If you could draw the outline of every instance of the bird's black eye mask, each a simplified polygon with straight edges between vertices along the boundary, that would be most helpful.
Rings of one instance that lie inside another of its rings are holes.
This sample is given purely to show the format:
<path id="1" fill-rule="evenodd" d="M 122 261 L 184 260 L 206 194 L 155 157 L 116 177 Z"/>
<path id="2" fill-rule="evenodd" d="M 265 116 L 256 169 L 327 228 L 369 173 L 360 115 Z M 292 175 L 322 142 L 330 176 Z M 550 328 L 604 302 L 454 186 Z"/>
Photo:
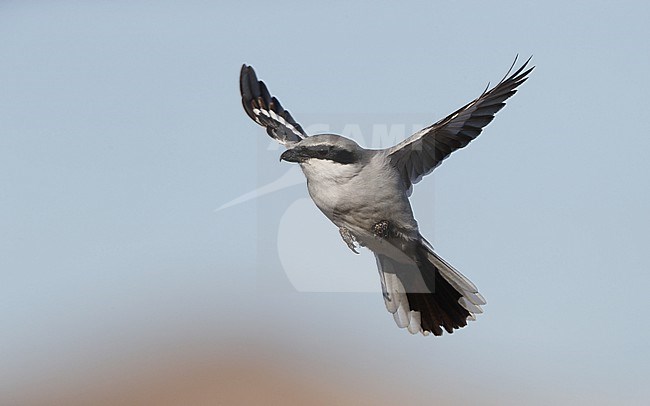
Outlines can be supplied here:
<path id="1" fill-rule="evenodd" d="M 327 145 L 319 145 L 302 149 L 301 153 L 312 158 L 329 160 L 343 164 L 351 164 L 356 162 L 360 159 L 355 152 L 335 146 Z"/>

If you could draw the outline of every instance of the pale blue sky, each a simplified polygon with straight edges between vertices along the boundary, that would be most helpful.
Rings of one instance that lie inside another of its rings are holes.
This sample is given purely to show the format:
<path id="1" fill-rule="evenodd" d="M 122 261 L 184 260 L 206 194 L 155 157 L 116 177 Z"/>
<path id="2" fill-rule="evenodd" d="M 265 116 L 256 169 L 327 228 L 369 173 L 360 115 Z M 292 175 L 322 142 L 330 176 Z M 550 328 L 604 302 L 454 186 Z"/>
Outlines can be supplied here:
<path id="1" fill-rule="evenodd" d="M 305 353 L 329 368 L 371 374 L 425 398 L 463 388 L 458 401 L 492 404 L 604 404 L 649 402 L 650 329 L 645 321 L 650 276 L 648 272 L 650 140 L 647 94 L 650 90 L 649 6 L 640 0 L 623 4 L 597 1 L 552 2 L 341 2 L 308 4 L 286 1 L 232 4 L 205 1 L 37 2 L 4 1 L 0 5 L 0 240 L 0 394 L 17 395 L 57 376 L 80 374 L 109 360 L 139 354 L 142 348 L 197 347 L 225 348 L 227 340 L 277 343 L 299 359 Z M 477 284 L 488 300 L 485 314 L 467 328 L 442 338 L 413 337 L 396 327 L 377 293 L 297 293 L 285 268 L 289 230 L 296 229 L 294 263 L 305 263 L 306 278 L 334 268 L 338 275 L 351 274 L 352 283 L 377 278 L 372 255 L 353 256 L 319 212 L 301 199 L 308 196 L 303 183 L 218 212 L 216 207 L 284 175 L 289 168 L 269 146 L 268 136 L 243 113 L 237 90 L 240 64 L 252 64 L 287 109 L 306 126 L 326 123 L 339 132 L 347 125 L 428 124 L 455 110 L 502 77 L 516 54 L 533 57 L 536 70 L 476 142 L 454 155 L 416 188 L 412 202 L 422 231 L 441 254 Z"/>

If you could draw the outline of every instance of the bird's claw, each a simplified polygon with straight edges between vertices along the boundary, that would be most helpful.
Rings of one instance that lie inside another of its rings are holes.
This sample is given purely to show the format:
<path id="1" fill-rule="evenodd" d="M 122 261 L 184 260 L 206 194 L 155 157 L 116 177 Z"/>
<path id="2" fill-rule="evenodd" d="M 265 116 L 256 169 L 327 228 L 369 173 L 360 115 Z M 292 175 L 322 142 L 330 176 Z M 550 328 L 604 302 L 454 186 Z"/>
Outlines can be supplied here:
<path id="1" fill-rule="evenodd" d="M 351 249 L 354 253 L 359 254 L 359 253 L 356 249 L 356 240 L 355 238 L 346 227 L 339 227 L 339 231 L 342 238 L 350 250 Z"/>
<path id="2" fill-rule="evenodd" d="M 374 225 L 372 229 L 373 232 L 376 237 L 385 239 L 389 237 L 390 233 L 389 227 L 390 225 L 388 221 L 384 220 L 382 220 Z"/>

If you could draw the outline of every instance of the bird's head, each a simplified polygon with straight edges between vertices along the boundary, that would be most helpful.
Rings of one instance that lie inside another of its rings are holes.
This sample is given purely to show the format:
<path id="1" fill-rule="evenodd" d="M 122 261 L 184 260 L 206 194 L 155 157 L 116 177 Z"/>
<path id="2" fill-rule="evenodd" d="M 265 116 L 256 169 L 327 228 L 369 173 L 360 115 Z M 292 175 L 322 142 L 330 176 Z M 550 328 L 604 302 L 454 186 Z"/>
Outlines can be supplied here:
<path id="1" fill-rule="evenodd" d="M 352 165 L 361 161 L 363 149 L 357 143 L 350 139 L 340 136 L 332 134 L 322 134 L 309 137 L 295 144 L 280 156 L 280 160 L 284 160 L 288 162 L 294 162 L 302 164 L 306 163 L 319 161 L 323 164 L 342 165 Z"/>

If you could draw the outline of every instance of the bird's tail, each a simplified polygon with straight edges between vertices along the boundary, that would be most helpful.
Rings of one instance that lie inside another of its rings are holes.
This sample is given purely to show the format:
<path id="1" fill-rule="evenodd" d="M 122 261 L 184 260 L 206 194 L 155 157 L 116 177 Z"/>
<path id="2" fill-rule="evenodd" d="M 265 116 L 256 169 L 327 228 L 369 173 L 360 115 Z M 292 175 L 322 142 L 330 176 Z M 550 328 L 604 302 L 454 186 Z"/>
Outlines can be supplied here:
<path id="1" fill-rule="evenodd" d="M 485 299 L 481 296 L 473 283 L 436 254 L 423 237 L 415 249 L 415 261 L 412 266 L 397 261 L 385 255 L 376 254 L 387 310 L 392 313 L 399 327 L 406 328 L 413 334 L 420 332 L 427 336 L 431 331 L 436 336 L 442 335 L 443 329 L 450 333 L 454 330 L 465 326 L 468 320 L 474 320 L 476 314 L 482 313 L 481 306 L 486 304 Z"/>

